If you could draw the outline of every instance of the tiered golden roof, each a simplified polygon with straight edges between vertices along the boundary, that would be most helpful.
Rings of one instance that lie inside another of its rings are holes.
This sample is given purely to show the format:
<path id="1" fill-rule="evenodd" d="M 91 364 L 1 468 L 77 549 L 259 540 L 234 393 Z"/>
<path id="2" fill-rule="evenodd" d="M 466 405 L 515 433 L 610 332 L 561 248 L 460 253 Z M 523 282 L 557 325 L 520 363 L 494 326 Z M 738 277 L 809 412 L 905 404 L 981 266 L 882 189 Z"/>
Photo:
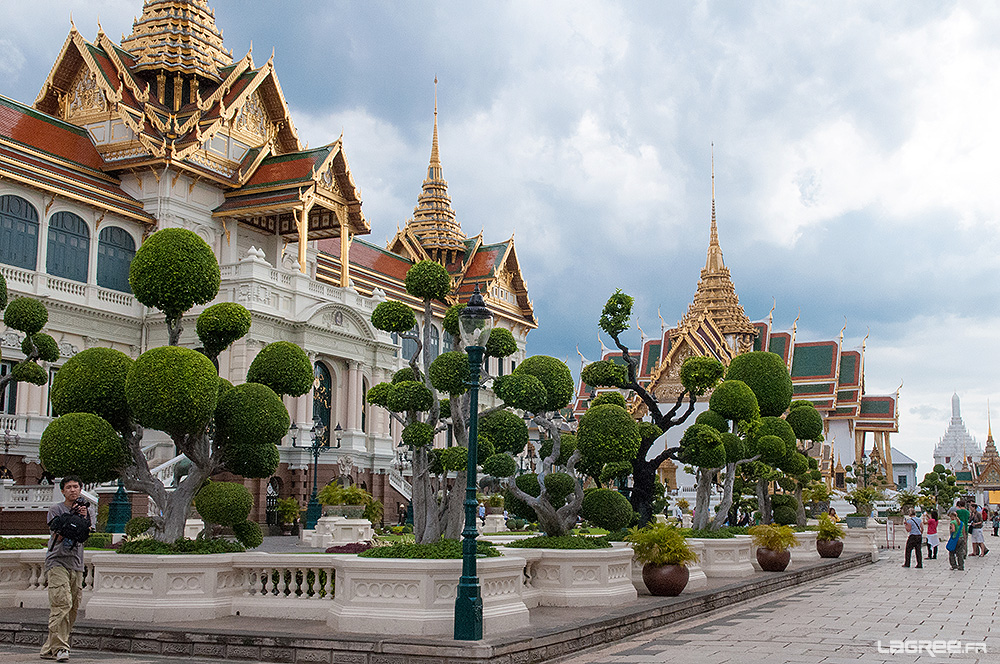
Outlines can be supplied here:
<path id="1" fill-rule="evenodd" d="M 423 184 L 413 216 L 407 223 L 407 227 L 417 239 L 430 258 L 447 265 L 463 257 L 466 251 L 466 238 L 456 218 L 447 189 L 447 182 L 443 177 L 443 171 L 439 155 L 438 140 L 437 102 L 435 93 L 434 123 L 431 155 L 426 178 Z"/>
<path id="2" fill-rule="evenodd" d="M 164 70 L 177 73 L 199 75 L 217 82 L 221 82 L 220 70 L 234 63 L 232 55 L 224 49 L 222 33 L 215 24 L 214 13 L 209 7 L 206 0 L 146 0 L 140 17 L 134 21 L 132 33 L 121 41 L 121 47 L 136 58 L 135 72 Z"/>

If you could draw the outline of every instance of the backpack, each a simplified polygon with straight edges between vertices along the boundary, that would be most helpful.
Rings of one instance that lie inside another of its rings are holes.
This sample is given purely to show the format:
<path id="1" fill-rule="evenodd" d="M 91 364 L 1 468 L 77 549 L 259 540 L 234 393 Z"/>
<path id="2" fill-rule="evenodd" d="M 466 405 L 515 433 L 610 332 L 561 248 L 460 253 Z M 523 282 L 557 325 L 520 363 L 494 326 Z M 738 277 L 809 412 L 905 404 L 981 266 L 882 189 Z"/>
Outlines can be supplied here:
<path id="1" fill-rule="evenodd" d="M 83 543 L 89 538 L 90 532 L 90 522 L 87 518 L 71 513 L 57 515 L 50 524 L 50 529 L 61 535 L 64 539 L 71 540 L 77 543 Z"/>

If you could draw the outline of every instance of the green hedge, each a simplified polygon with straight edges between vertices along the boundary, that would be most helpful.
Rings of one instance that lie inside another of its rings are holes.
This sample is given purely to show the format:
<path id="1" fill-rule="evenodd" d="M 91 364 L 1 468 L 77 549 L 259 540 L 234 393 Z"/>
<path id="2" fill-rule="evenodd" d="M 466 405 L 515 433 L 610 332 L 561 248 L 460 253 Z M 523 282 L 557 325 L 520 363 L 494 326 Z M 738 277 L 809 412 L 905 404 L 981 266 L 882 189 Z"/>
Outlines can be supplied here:
<path id="1" fill-rule="evenodd" d="M 462 542 L 458 540 L 451 540 L 443 539 L 437 542 L 426 544 L 420 544 L 404 542 L 398 542 L 389 546 L 373 548 L 358 554 L 359 557 L 374 558 L 440 559 L 462 559 Z M 482 540 L 477 540 L 477 554 L 486 557 L 497 557 L 501 554 L 492 543 Z"/>
<path id="2" fill-rule="evenodd" d="M 19 537 L 2 537 L 0 540 L 0 550 L 16 550 L 43 549 L 47 547 L 47 538 Z"/>
<path id="3" fill-rule="evenodd" d="M 247 550 L 241 544 L 223 539 L 193 540 L 181 538 L 172 543 L 166 543 L 151 539 L 123 541 L 117 550 L 118 554 L 142 554 L 161 555 L 194 554 L 239 553 Z"/>
<path id="4" fill-rule="evenodd" d="M 603 537 L 591 537 L 572 535 L 565 535 L 557 537 L 542 536 L 524 539 L 509 543 L 505 546 L 512 548 L 534 548 L 557 549 L 602 549 L 611 547 L 610 541 Z"/>

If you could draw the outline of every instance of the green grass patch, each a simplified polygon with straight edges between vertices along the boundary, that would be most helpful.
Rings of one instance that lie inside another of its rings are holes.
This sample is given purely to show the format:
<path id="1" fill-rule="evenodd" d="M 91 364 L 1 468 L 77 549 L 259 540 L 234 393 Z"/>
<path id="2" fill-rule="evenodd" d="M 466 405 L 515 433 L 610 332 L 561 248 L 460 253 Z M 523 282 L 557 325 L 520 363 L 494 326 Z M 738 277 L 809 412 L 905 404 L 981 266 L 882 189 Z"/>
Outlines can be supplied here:
<path id="1" fill-rule="evenodd" d="M 593 537 L 574 535 L 566 535 L 557 537 L 541 536 L 516 541 L 505 545 L 511 548 L 534 548 L 557 549 L 575 549 L 580 550 L 610 548 L 610 543 L 605 537 Z"/>
<path id="2" fill-rule="evenodd" d="M 47 547 L 48 538 L 24 537 L 4 537 L 0 539 L 0 550 L 24 550 L 43 549 Z"/>
<path id="3" fill-rule="evenodd" d="M 462 543 L 458 540 L 448 540 L 444 539 L 437 542 L 426 544 L 418 544 L 410 542 L 398 542 L 388 546 L 376 547 L 358 554 L 359 557 L 372 558 L 442 559 L 462 559 Z M 477 555 L 487 557 L 496 557 L 502 555 L 492 543 L 477 539 Z"/>

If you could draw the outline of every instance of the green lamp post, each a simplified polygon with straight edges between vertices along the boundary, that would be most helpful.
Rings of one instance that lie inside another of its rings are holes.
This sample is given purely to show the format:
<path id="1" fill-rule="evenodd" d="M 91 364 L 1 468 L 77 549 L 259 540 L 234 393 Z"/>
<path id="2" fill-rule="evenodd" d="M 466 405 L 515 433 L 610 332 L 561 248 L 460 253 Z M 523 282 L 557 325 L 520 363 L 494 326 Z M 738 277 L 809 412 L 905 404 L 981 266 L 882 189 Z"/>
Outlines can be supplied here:
<path id="1" fill-rule="evenodd" d="M 311 450 L 313 461 L 313 488 L 306 512 L 305 530 L 310 530 L 315 528 L 317 522 L 321 516 L 322 509 L 318 501 L 318 459 L 321 453 L 333 449 L 340 449 L 343 433 L 339 422 L 333 431 L 337 441 L 335 446 L 331 446 L 326 426 L 316 418 L 311 435 L 311 445 L 307 446 L 296 445 L 297 428 L 293 422 L 291 429 L 292 447 Z"/>
<path id="2" fill-rule="evenodd" d="M 463 571 L 458 585 L 455 609 L 454 636 L 455 640 L 481 640 L 483 636 L 483 606 L 476 566 L 477 541 L 476 512 L 478 408 L 478 394 L 480 386 L 480 371 L 486 345 L 492 328 L 493 320 L 478 287 L 459 316 L 461 340 L 469 356 L 470 375 L 467 384 L 470 390 L 470 412 L 466 494 L 464 502 L 465 514 L 465 525 L 462 533 Z"/>

